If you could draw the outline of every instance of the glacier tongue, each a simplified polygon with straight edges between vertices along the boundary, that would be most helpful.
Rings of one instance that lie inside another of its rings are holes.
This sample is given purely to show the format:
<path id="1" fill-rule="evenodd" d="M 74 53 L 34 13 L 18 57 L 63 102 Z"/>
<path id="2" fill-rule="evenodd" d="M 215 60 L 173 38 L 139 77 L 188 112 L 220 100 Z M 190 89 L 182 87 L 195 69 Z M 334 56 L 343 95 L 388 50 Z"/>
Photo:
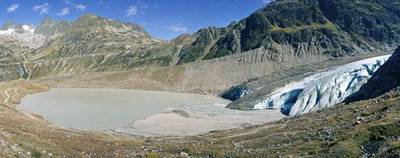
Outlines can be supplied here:
<path id="1" fill-rule="evenodd" d="M 383 65 L 386 60 L 391 56 L 387 55 L 367 59 L 336 67 L 326 71 L 311 76 L 304 79 L 304 80 L 288 84 L 284 87 L 278 89 L 273 92 L 264 99 L 254 105 L 253 109 L 257 110 L 266 109 L 276 109 L 281 108 L 282 113 L 291 116 L 295 116 L 312 111 L 318 110 L 322 108 L 332 106 L 342 102 L 349 96 L 358 91 L 367 81 L 379 67 Z"/>

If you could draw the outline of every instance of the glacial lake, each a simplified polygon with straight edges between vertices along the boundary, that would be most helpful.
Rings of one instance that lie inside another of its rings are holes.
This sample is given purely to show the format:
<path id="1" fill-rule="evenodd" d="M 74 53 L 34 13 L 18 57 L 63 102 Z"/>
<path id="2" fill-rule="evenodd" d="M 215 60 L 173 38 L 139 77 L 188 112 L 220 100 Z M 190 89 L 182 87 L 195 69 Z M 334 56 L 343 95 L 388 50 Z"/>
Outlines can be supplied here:
<path id="1" fill-rule="evenodd" d="M 97 89 L 75 88 L 54 88 L 49 91 L 27 96 L 22 99 L 21 103 L 18 107 L 23 110 L 40 115 L 45 119 L 54 124 L 62 127 L 83 130 L 93 130 L 95 131 L 110 130 L 123 127 L 133 122 L 153 115 L 162 113 L 171 108 L 187 105 L 212 104 L 219 102 L 223 99 L 217 97 L 194 94 L 163 92 L 132 90 L 110 89 Z"/>

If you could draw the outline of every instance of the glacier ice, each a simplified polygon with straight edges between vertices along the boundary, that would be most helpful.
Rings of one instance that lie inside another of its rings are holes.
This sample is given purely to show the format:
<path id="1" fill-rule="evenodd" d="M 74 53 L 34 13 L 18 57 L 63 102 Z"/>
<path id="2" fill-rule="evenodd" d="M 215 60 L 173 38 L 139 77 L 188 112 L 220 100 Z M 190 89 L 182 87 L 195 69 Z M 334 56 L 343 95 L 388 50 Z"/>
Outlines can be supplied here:
<path id="1" fill-rule="evenodd" d="M 304 80 L 288 84 L 283 87 L 276 90 L 254 105 L 253 109 L 257 110 L 266 109 L 279 109 L 279 107 L 284 115 L 295 116 L 312 111 L 318 110 L 322 108 L 332 106 L 345 100 L 349 96 L 358 91 L 367 81 L 379 67 L 383 65 L 386 60 L 391 56 L 387 55 L 367 59 L 332 68 L 332 69 L 313 75 L 304 79 Z"/>

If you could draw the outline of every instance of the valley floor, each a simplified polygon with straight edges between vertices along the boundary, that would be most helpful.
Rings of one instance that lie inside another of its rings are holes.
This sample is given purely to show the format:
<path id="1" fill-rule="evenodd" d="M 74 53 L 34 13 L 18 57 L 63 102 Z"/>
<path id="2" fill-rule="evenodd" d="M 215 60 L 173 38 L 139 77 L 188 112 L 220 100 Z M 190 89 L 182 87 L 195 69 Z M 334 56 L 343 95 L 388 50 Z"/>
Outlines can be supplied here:
<path id="1" fill-rule="evenodd" d="M 19 100 L 24 95 L 46 90 L 46 87 L 33 82 L 20 80 L 1 84 L 0 90 L 4 92 L 1 97 L 6 103 L 1 103 L 0 114 L 0 157 L 29 157 L 33 156 L 50 157 L 133 157 L 139 156 L 156 157 L 172 157 L 189 154 L 195 157 L 208 156 L 221 157 L 225 156 L 240 157 L 274 157 L 305 156 L 318 157 L 323 156 L 338 157 L 347 156 L 357 158 L 359 154 L 379 157 L 384 156 L 395 156 L 400 154 L 400 102 L 399 93 L 393 93 L 381 98 L 361 102 L 350 105 L 341 105 L 318 112 L 309 113 L 297 118 L 286 118 L 280 121 L 257 126 L 231 130 L 218 131 L 203 135 L 183 137 L 152 137 L 145 138 L 109 133 L 86 132 L 59 128 L 52 125 L 36 116 L 19 111 L 14 107 Z M 8 90 L 12 87 L 17 90 Z"/>

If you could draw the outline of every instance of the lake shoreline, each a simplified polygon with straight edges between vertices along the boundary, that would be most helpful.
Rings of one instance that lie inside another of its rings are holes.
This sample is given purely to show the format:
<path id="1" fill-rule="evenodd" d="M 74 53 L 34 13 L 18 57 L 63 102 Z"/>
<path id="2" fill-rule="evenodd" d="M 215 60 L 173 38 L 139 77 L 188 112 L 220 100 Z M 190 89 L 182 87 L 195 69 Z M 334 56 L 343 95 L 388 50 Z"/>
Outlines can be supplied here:
<path id="1" fill-rule="evenodd" d="M 39 93 L 25 97 L 17 107 L 24 109 L 20 112 L 38 116 L 42 119 L 62 128 L 89 131 L 97 131 L 112 132 L 137 136 L 153 137 L 156 136 L 188 136 L 208 133 L 212 131 L 227 130 L 237 128 L 241 128 L 276 121 L 285 117 L 279 110 L 251 111 L 244 111 L 232 110 L 224 107 L 230 102 L 218 97 L 204 95 L 140 90 L 85 88 L 55 88 L 43 93 Z M 164 105 L 158 106 L 159 102 Z"/>

